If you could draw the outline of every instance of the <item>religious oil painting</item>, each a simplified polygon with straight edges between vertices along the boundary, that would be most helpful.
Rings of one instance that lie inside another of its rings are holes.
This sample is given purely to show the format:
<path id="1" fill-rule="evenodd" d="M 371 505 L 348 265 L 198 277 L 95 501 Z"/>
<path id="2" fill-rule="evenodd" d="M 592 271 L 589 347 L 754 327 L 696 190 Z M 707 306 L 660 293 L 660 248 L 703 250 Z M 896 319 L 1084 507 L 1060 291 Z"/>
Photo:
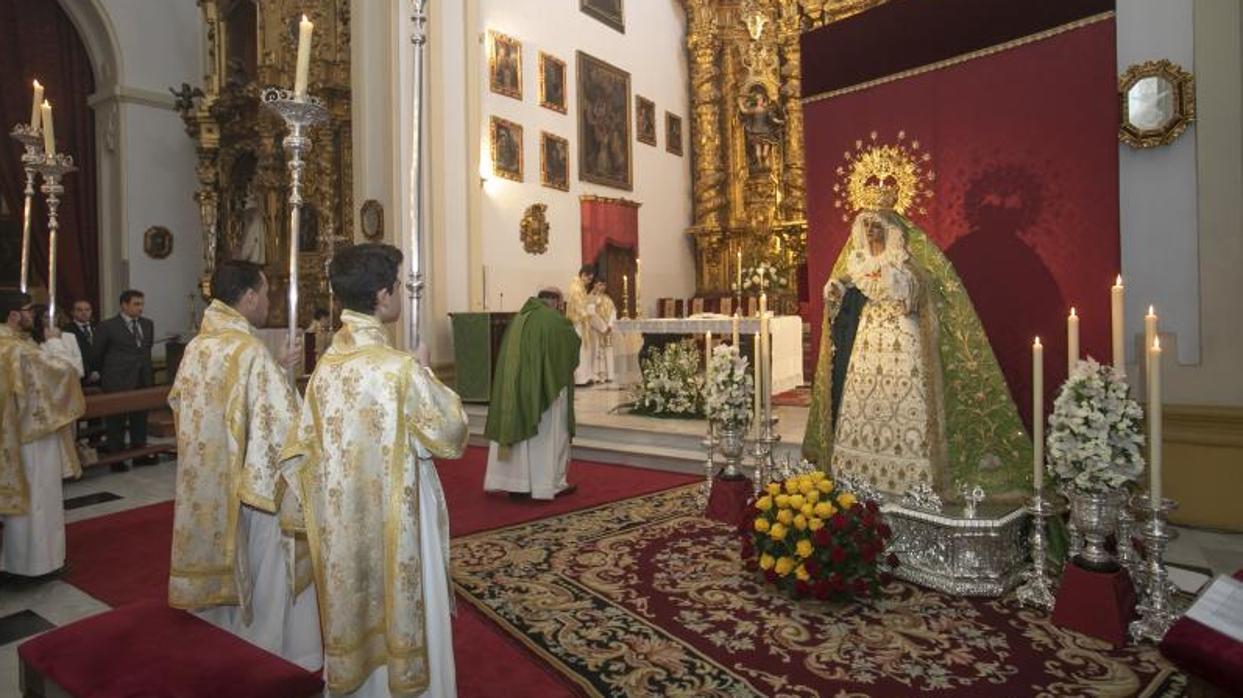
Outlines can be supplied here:
<path id="1" fill-rule="evenodd" d="M 682 118 L 666 111 L 666 151 L 679 156 L 683 156 Z"/>
<path id="2" fill-rule="evenodd" d="M 551 55 L 540 51 L 538 60 L 539 74 L 539 102 L 541 106 L 565 114 L 567 110 L 565 62 Z"/>
<path id="3" fill-rule="evenodd" d="M 580 51 L 577 57 L 579 179 L 586 181 L 629 191 L 632 187 L 631 139 L 629 114 L 630 88 L 630 77 L 629 73 Z"/>
<path id="4" fill-rule="evenodd" d="M 623 4 L 624 0 L 580 0 L 580 11 L 598 20 L 619 32 L 625 33 L 624 13 Z"/>
<path id="5" fill-rule="evenodd" d="M 495 31 L 489 31 L 489 83 L 491 91 L 521 100 L 522 96 L 521 44 L 519 40 Z"/>
<path id="6" fill-rule="evenodd" d="M 505 119 L 493 116 L 490 125 L 490 147 L 493 173 L 497 176 L 519 182 L 523 181 L 523 129 L 521 125 Z"/>
<path id="7" fill-rule="evenodd" d="M 569 191 L 568 176 L 569 145 L 567 139 L 545 132 L 541 132 L 541 185 L 564 191 Z"/>
<path id="8" fill-rule="evenodd" d="M 635 100 L 636 126 L 636 139 L 640 142 L 653 146 L 657 145 L 657 134 L 655 116 L 655 106 L 653 102 L 641 96 L 636 95 Z"/>

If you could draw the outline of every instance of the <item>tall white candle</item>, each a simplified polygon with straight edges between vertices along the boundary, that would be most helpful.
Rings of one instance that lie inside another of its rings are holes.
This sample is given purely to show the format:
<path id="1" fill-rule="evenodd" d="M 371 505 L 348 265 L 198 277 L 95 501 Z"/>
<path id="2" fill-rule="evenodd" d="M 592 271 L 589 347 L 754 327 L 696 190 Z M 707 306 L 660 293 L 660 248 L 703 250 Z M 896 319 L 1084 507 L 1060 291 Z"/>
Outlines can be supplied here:
<path id="1" fill-rule="evenodd" d="M 1150 456 L 1150 504 L 1153 509 L 1159 508 L 1162 500 L 1162 416 L 1161 389 L 1161 372 L 1160 368 L 1161 350 L 1158 336 L 1148 350 L 1149 375 L 1149 408 L 1148 412 L 1149 426 Z"/>
<path id="2" fill-rule="evenodd" d="M 56 152 L 52 106 L 46 99 L 41 104 L 41 117 L 45 154 L 50 157 Z"/>
<path id="3" fill-rule="evenodd" d="M 1112 352 L 1113 356 L 1113 366 L 1120 372 L 1125 373 L 1124 324 L 1124 287 L 1119 274 L 1115 284 L 1111 289 Z"/>
<path id="4" fill-rule="evenodd" d="M 628 275 L 623 275 L 623 287 L 622 310 L 622 317 L 629 317 L 630 300 L 629 291 L 629 279 Z"/>
<path id="5" fill-rule="evenodd" d="M 732 319 L 732 346 L 741 350 L 739 344 L 740 318 L 738 310 L 735 308 Z"/>
<path id="6" fill-rule="evenodd" d="M 742 289 L 742 253 L 740 249 L 737 253 L 736 280 L 737 287 L 735 292 L 741 297 Z"/>
<path id="7" fill-rule="evenodd" d="M 37 79 L 33 81 L 33 96 L 29 126 L 31 131 L 36 131 L 40 128 L 41 118 L 41 106 L 44 96 L 44 88 Z"/>
<path id="8" fill-rule="evenodd" d="M 1067 335 L 1068 339 L 1067 346 L 1068 370 L 1068 376 L 1074 371 L 1080 356 L 1080 320 L 1076 313 L 1076 309 L 1072 306 L 1067 321 Z"/>
<path id="9" fill-rule="evenodd" d="M 641 264 L 640 259 L 636 257 L 635 263 L 634 298 L 634 316 L 638 318 L 642 317 L 641 308 L 641 294 L 640 290 L 641 278 Z"/>
<path id="10" fill-rule="evenodd" d="M 1043 367 L 1043 347 L 1038 336 L 1032 345 L 1032 393 L 1033 407 L 1032 411 L 1034 468 L 1034 487 L 1038 492 L 1043 488 L 1044 426 Z"/>
<path id="11" fill-rule="evenodd" d="M 758 332 L 753 336 L 753 370 L 754 396 L 753 403 L 753 423 L 756 430 L 757 438 L 760 434 L 760 424 L 762 417 L 762 408 L 761 397 L 762 389 L 761 384 L 760 355 L 761 351 L 760 342 L 760 336 Z"/>
<path id="12" fill-rule="evenodd" d="M 307 87 L 312 36 L 314 26 L 304 14 L 299 24 L 299 38 L 297 52 L 294 91 L 296 97 L 303 97 L 307 91 Z"/>
<path id="13" fill-rule="evenodd" d="M 1151 348 L 1156 340 L 1158 332 L 1158 317 L 1155 313 L 1155 308 L 1151 304 L 1145 317 L 1145 340 L 1144 347 Z M 1147 373 L 1151 370 L 1149 357 L 1145 354 L 1145 366 L 1146 372 L 1145 376 L 1146 382 L 1148 379 Z"/>
<path id="14" fill-rule="evenodd" d="M 705 358 L 704 381 L 705 388 L 710 385 L 711 379 L 711 367 L 710 365 L 712 353 L 712 343 L 713 341 L 712 332 L 709 331 L 705 333 Z"/>
<path id="15" fill-rule="evenodd" d="M 770 350 L 771 342 L 768 332 L 768 325 L 766 293 L 761 293 L 759 299 L 759 314 L 760 358 L 763 414 L 765 419 L 764 426 L 766 430 L 771 416 L 771 395 Z"/>

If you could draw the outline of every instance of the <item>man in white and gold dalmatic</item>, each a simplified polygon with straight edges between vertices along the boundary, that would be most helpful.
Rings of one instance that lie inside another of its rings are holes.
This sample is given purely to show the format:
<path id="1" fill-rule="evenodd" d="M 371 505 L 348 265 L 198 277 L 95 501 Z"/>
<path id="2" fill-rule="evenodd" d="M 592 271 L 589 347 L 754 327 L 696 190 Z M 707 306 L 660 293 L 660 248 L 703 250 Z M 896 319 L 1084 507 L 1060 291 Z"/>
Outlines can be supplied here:
<path id="1" fill-rule="evenodd" d="M 268 312 L 268 284 L 259 264 L 231 259 L 218 265 L 211 280 L 212 301 L 204 313 L 199 335 L 188 344 L 168 400 L 176 419 L 179 454 L 168 604 L 186 610 L 306 669 L 319 669 L 322 659 L 316 592 L 307 565 L 298 575 L 287 552 L 297 541 L 282 532 L 277 514 L 284 487 L 278 456 L 298 416 L 299 400 L 286 372 L 251 328 L 265 323 Z"/>
<path id="2" fill-rule="evenodd" d="M 356 245 L 336 254 L 329 271 L 334 294 L 343 307 L 341 325 L 310 379 L 297 428 L 284 449 L 285 475 L 297 500 L 283 503 L 282 522 L 307 531 L 321 607 L 325 654 L 325 676 L 330 696 L 452 696 L 456 694 L 450 618 L 451 608 L 448 514 L 432 457 L 455 458 L 462 454 L 469 433 L 459 396 L 437 380 L 427 367 L 425 347 L 414 356 L 391 347 L 385 325 L 401 315 L 400 251 L 388 244 Z"/>
<path id="3" fill-rule="evenodd" d="M 0 519 L 3 523 L 3 540 L 0 555 L 0 570 L 18 576 L 43 576 L 63 567 L 65 560 L 65 540 L 62 478 L 82 474 L 72 435 L 73 425 L 86 409 L 76 366 L 61 358 L 44 353 L 28 334 L 33 327 L 33 310 L 30 295 L 6 289 L 0 292 Z M 52 336 L 59 336 L 53 327 Z"/>
<path id="4" fill-rule="evenodd" d="M 590 292 L 595 275 L 594 267 L 589 264 L 584 264 L 577 275 L 571 280 L 566 300 L 565 313 L 580 338 L 580 353 L 578 365 L 574 373 L 574 385 L 588 385 L 594 380 L 593 371 L 595 339 L 591 327 L 594 311 L 592 307 Z"/>

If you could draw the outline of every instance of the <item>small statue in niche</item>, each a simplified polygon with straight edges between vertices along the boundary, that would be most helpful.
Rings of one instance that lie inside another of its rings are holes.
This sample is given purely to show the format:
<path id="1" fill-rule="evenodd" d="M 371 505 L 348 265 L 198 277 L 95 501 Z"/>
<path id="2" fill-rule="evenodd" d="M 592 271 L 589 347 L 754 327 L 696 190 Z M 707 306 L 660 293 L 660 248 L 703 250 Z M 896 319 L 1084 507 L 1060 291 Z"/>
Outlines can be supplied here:
<path id="1" fill-rule="evenodd" d="M 542 254 L 547 251 L 549 238 L 549 225 L 545 217 L 546 205 L 541 203 L 536 203 L 528 207 L 524 213 L 520 225 L 520 237 L 525 251 L 530 254 Z"/>
<path id="2" fill-rule="evenodd" d="M 738 99 L 738 106 L 746 140 L 746 149 L 749 170 L 753 172 L 769 171 L 772 167 L 772 155 L 774 149 L 780 146 L 786 120 L 784 112 L 780 104 L 771 98 L 766 87 L 759 83 L 753 83 Z"/>
<path id="3" fill-rule="evenodd" d="M 237 257 L 241 259 L 261 265 L 266 263 L 267 222 L 264 208 L 252 182 L 247 188 L 244 208 L 242 212 Z"/>

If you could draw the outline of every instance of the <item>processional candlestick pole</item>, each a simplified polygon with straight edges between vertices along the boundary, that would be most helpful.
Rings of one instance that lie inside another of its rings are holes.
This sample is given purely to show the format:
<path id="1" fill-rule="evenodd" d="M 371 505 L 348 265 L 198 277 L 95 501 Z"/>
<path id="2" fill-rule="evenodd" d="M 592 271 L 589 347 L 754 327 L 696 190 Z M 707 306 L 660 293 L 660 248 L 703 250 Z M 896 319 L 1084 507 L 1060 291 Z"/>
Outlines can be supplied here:
<path id="1" fill-rule="evenodd" d="M 41 129 L 33 128 L 24 123 L 18 123 L 9 135 L 23 144 L 24 150 L 21 160 L 26 177 L 24 192 L 19 288 L 22 293 L 28 293 L 31 231 L 35 172 L 35 165 L 43 159 L 38 149 L 43 137 Z"/>
<path id="2" fill-rule="evenodd" d="M 272 87 L 264 90 L 261 96 L 261 104 L 277 114 L 283 119 L 290 132 L 281 142 L 289 158 L 288 167 L 290 174 L 289 276 L 288 289 L 288 349 L 291 353 L 296 350 L 298 330 L 298 257 L 300 230 L 300 210 L 303 202 L 301 192 L 302 175 L 305 164 L 302 156 L 311 149 L 310 128 L 327 120 L 328 112 L 319 98 Z M 295 376 L 297 362 L 292 362 L 289 369 L 291 381 Z"/>
<path id="3" fill-rule="evenodd" d="M 48 290 L 49 296 L 47 316 L 48 327 L 55 327 L 57 266 L 58 210 L 61 196 L 64 192 L 64 187 L 61 183 L 62 176 L 77 170 L 70 155 L 58 153 L 40 157 L 33 167 L 42 175 L 44 183 L 39 190 L 46 196 L 48 208 L 49 249 L 48 262 Z"/>
<path id="4" fill-rule="evenodd" d="M 428 0 L 411 0 L 411 20 L 413 24 L 411 39 L 414 46 L 412 66 L 411 158 L 409 191 L 410 227 L 407 253 L 408 261 L 408 278 L 409 318 L 407 330 L 407 349 L 412 352 L 418 349 L 421 341 L 421 329 L 423 293 L 425 285 L 424 270 L 424 209 L 423 192 L 424 170 L 423 158 L 424 74 L 424 55 L 427 38 Z"/>

